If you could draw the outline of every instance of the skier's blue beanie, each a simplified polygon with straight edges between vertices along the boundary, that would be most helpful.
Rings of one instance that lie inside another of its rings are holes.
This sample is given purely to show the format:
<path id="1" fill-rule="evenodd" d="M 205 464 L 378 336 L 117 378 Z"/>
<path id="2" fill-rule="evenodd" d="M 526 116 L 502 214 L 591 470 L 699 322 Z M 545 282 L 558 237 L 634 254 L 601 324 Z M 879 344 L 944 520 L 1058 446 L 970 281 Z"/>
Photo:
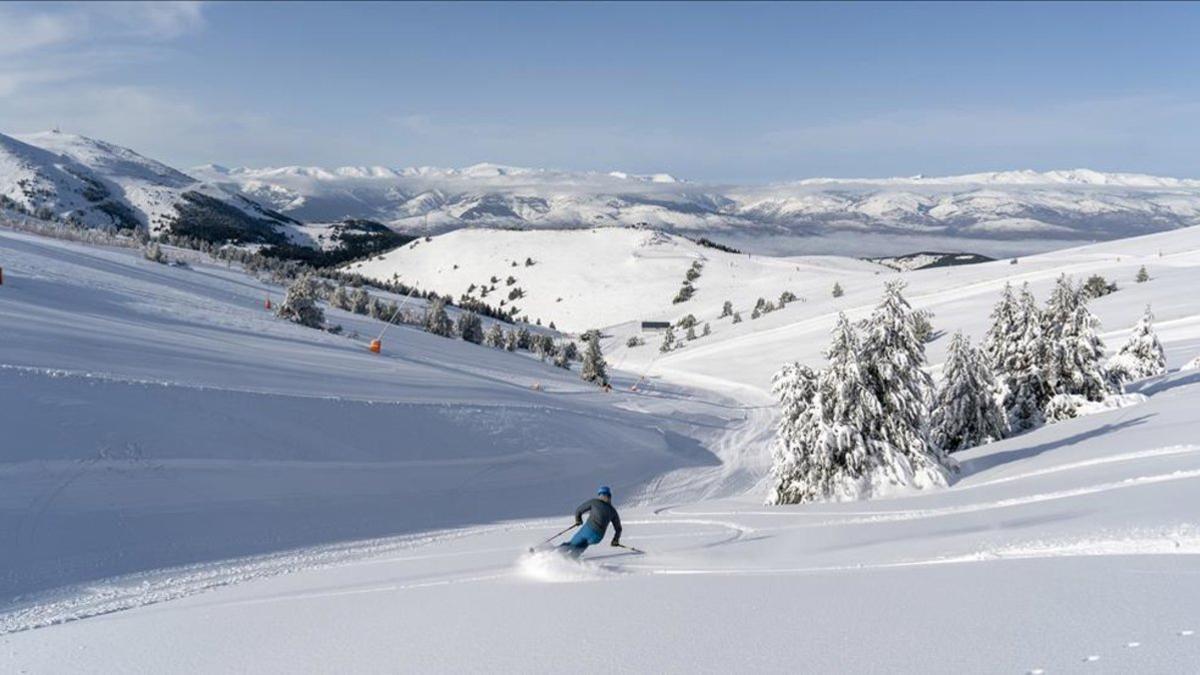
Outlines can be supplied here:
<path id="1" fill-rule="evenodd" d="M 601 486 L 598 491 L 597 494 L 601 496 L 606 496 L 611 497 L 612 495 L 610 488 L 607 486 Z"/>

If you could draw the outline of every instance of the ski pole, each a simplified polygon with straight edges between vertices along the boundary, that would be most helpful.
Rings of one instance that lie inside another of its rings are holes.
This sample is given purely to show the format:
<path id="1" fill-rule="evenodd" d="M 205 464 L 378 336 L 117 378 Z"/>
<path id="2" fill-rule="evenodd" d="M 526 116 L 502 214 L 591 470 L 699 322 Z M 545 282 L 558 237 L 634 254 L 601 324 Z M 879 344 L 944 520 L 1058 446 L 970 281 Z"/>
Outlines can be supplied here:
<path id="1" fill-rule="evenodd" d="M 546 539 L 538 544 L 540 546 L 548 543 L 578 526 L 579 525 L 574 524 L 570 525 L 570 526 Z"/>
<path id="2" fill-rule="evenodd" d="M 617 547 L 627 549 L 636 553 L 645 554 L 646 552 L 642 550 L 635 547 L 629 546 L 622 544 L 617 544 Z"/>

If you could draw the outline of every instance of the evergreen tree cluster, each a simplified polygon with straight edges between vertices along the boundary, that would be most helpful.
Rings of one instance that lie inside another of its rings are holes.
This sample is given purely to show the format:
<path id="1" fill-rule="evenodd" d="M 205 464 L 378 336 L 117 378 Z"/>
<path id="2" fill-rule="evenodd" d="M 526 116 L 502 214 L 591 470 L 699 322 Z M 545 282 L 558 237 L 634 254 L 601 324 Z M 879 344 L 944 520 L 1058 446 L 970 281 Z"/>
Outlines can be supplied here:
<path id="1" fill-rule="evenodd" d="M 693 284 L 700 276 L 703 268 L 703 263 L 696 259 L 691 265 L 685 274 L 685 278 L 678 293 L 673 299 L 673 304 L 679 304 L 687 301 L 691 299 L 695 292 L 695 288 Z"/>
<path id="2" fill-rule="evenodd" d="M 951 339 L 940 384 L 935 389 L 924 369 L 928 315 L 912 309 L 904 299 L 899 284 L 890 284 L 872 315 L 857 327 L 840 314 L 827 355 L 829 366 L 820 372 L 792 363 L 782 368 L 772 383 L 781 403 L 781 418 L 772 454 L 770 503 L 782 504 L 817 500 L 858 498 L 895 485 L 942 486 L 953 463 L 946 454 L 990 442 L 1047 422 L 1075 417 L 1088 405 L 1121 390 L 1125 383 L 1165 373 L 1164 351 L 1153 330 L 1153 315 L 1147 310 L 1120 351 L 1105 363 L 1099 323 L 1086 304 L 1093 291 L 1061 276 L 1044 307 L 1040 307 L 1027 285 L 1018 290 L 1007 284 L 992 312 L 990 327 L 979 350 L 961 332 Z"/>
<path id="3" fill-rule="evenodd" d="M 842 313 L 838 318 L 826 356 L 830 365 L 819 373 L 798 364 L 787 365 L 774 377 L 774 390 L 783 407 L 775 445 L 768 503 L 779 504 L 824 500 L 856 499 L 903 486 L 945 486 L 954 463 L 929 437 L 929 403 L 934 395 L 932 382 L 925 370 L 924 342 L 917 336 L 917 312 L 904 300 L 900 281 L 888 285 L 883 298 L 860 332 Z"/>

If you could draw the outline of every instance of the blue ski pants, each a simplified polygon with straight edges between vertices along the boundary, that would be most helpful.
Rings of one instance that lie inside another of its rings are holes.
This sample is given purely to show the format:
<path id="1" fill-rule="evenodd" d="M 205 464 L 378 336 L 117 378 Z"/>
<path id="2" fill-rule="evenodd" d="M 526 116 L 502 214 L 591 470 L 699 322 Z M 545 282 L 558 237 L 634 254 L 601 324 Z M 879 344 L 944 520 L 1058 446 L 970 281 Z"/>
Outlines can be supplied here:
<path id="1" fill-rule="evenodd" d="M 602 533 L 598 532 L 589 524 L 585 523 L 578 530 L 569 542 L 560 545 L 572 549 L 570 553 L 575 556 L 582 554 L 589 546 L 600 543 L 603 537 Z"/>

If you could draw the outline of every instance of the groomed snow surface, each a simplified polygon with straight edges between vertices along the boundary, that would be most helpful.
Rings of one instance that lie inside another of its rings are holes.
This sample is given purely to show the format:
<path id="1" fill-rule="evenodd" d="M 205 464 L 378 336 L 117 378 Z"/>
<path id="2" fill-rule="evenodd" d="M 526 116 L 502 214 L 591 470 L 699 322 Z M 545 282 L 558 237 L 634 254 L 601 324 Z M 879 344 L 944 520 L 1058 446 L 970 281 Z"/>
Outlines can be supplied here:
<path id="1" fill-rule="evenodd" d="M 1200 300 L 1194 292 L 1200 258 L 1200 229 L 1195 228 L 1006 262 L 904 273 L 913 305 L 933 309 L 936 329 L 979 336 L 1004 280 L 1029 281 L 1041 300 L 1058 273 L 1106 275 L 1122 288 L 1092 303 L 1114 351 L 1150 301 L 1172 372 L 1131 386 L 1146 402 L 1082 417 L 957 455 L 963 469 L 950 488 L 866 502 L 778 507 L 761 506 L 774 406 L 766 393 L 770 372 L 789 359 L 818 364 L 836 311 L 863 316 L 894 272 L 854 261 L 763 260 L 757 283 L 806 298 L 752 321 L 746 303 L 766 290 L 732 298 L 745 321 L 717 320 L 723 296 L 703 294 L 720 258 L 711 252 L 693 304 L 678 308 L 655 292 L 636 312 L 694 312 L 714 333 L 660 358 L 655 344 L 625 348 L 632 325 L 609 326 L 604 346 L 617 375 L 611 395 L 525 355 L 508 354 L 399 327 L 388 330 L 381 357 L 364 350 L 379 324 L 329 309 L 328 317 L 364 337 L 336 336 L 278 322 L 261 305 L 282 291 L 188 253 L 189 269 L 150 264 L 133 252 L 91 248 L 0 230 L 0 424 L 4 439 L 0 465 L 0 662 L 5 672 L 596 672 L 1195 672 L 1200 666 L 1200 521 L 1199 374 L 1178 368 L 1200 354 Z M 646 553 L 600 545 L 577 563 L 525 549 L 570 524 L 570 510 L 602 483 L 612 484 L 627 529 L 622 541 Z M 677 287 L 691 259 L 684 255 L 678 269 L 645 283 Z M 942 334 L 929 349 L 935 373 L 948 339 Z M 835 280 L 847 289 L 840 299 L 827 293 Z M 1132 282 L 1143 264 L 1152 281 Z"/>

